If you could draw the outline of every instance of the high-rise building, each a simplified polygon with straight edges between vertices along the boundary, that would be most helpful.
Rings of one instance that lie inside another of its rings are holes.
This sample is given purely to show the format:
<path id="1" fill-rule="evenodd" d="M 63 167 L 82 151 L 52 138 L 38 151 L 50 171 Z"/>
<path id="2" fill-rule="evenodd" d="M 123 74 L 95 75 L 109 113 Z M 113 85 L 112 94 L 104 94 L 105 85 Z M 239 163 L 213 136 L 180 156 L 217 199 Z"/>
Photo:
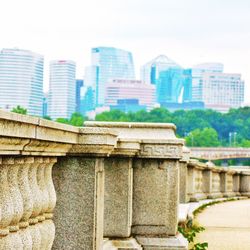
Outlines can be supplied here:
<path id="1" fill-rule="evenodd" d="M 141 67 L 141 79 L 144 83 L 145 82 L 153 84 L 156 84 L 157 80 L 159 77 L 160 72 L 165 71 L 171 68 L 181 68 L 181 66 L 180 66 L 172 60 L 166 56 L 164 55 L 159 55 L 159 56 L 155 58 Z"/>
<path id="2" fill-rule="evenodd" d="M 56 60 L 50 62 L 50 84 L 49 91 L 48 110 L 48 114 L 52 119 L 63 118 L 69 118 L 75 112 L 76 104 L 76 81 L 75 77 L 76 65 L 74 61 L 68 60 Z"/>
<path id="3" fill-rule="evenodd" d="M 191 101 L 191 91 L 192 81 L 191 72 L 188 70 L 184 70 L 181 68 L 169 68 L 169 69 L 159 72 L 159 76 L 156 80 L 156 90 L 157 102 L 161 104 L 161 105 L 167 103 L 180 103 L 184 102 Z"/>
<path id="4" fill-rule="evenodd" d="M 76 79 L 76 109 L 75 111 L 79 113 L 80 112 L 81 96 L 81 90 L 84 84 L 84 81 L 81 79 Z"/>
<path id="5" fill-rule="evenodd" d="M 46 117 L 48 113 L 48 93 L 44 93 L 43 100 L 43 115 L 42 113 L 43 117 Z"/>
<path id="6" fill-rule="evenodd" d="M 105 105 L 109 106 L 116 105 L 118 104 L 118 100 L 134 99 L 138 99 L 138 101 L 139 105 L 143 105 L 148 109 L 152 109 L 154 106 L 156 102 L 155 97 L 155 86 L 151 84 L 145 83 L 141 81 L 135 80 L 134 80 L 115 79 L 107 83 L 106 88 L 105 101 Z"/>
<path id="7" fill-rule="evenodd" d="M 205 105 L 205 108 L 210 108 L 219 111 L 223 112 L 227 112 L 231 108 L 237 108 L 241 106 L 244 102 L 244 81 L 241 80 L 241 74 L 232 74 L 217 72 L 212 73 L 206 72 L 202 76 L 202 99 Z"/>
<path id="8" fill-rule="evenodd" d="M 191 73 L 189 70 L 185 70 L 179 65 L 175 62 L 164 55 L 160 55 L 143 66 L 141 68 L 141 79 L 152 84 L 156 86 L 156 98 L 157 102 L 161 105 L 168 103 L 175 103 L 189 101 L 191 100 L 191 88 L 192 82 L 191 77 Z"/>
<path id="9" fill-rule="evenodd" d="M 84 115 L 86 115 L 87 112 L 92 111 L 95 109 L 95 100 L 94 98 L 95 94 L 92 88 L 93 87 L 88 86 L 88 87 L 85 86 L 84 88 L 86 88 L 85 91 L 85 92 L 81 98 L 80 107 L 80 113 Z"/>
<path id="10" fill-rule="evenodd" d="M 223 64 L 219 63 L 203 63 L 201 64 L 196 65 L 191 69 L 192 79 L 192 101 L 202 101 L 202 95 L 203 97 L 202 89 L 203 91 L 202 83 L 202 79 L 203 73 L 207 72 L 210 73 L 222 73 L 224 68 Z"/>
<path id="11" fill-rule="evenodd" d="M 43 56 L 36 53 L 30 51 L 13 48 L 14 49 L 2 49 L 0 53 L 0 108 L 10 110 L 15 107 L 19 105 L 27 110 L 27 114 L 38 116 L 42 116 L 43 102 L 43 69 L 44 61 Z"/>
<path id="12" fill-rule="evenodd" d="M 88 78 L 92 83 L 93 88 L 95 92 L 96 98 L 95 97 L 96 106 L 100 106 L 104 105 L 105 99 L 105 85 L 113 79 L 122 79 L 135 80 L 135 74 L 132 53 L 124 50 L 111 47 L 98 47 L 92 49 L 92 66 L 88 68 Z"/>

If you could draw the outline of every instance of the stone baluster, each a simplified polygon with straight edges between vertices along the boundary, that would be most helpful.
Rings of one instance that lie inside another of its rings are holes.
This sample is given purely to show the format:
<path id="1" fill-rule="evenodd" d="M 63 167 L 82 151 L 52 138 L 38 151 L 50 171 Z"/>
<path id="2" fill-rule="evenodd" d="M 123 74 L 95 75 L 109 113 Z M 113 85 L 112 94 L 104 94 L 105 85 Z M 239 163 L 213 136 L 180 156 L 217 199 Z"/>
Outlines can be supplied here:
<path id="1" fill-rule="evenodd" d="M 33 209 L 33 199 L 31 189 L 30 187 L 28 174 L 30 168 L 34 162 L 34 157 L 19 157 L 15 159 L 15 164 L 19 164 L 18 179 L 18 183 L 20 192 L 22 197 L 23 205 L 23 214 L 21 219 L 19 223 L 19 227 L 20 229 L 19 233 L 21 237 L 24 250 L 28 250 L 32 249 L 32 239 L 30 230 L 28 226 L 29 226 L 29 219 L 32 213 Z"/>
<path id="2" fill-rule="evenodd" d="M 9 234 L 9 230 L 8 226 L 9 226 L 12 220 L 13 212 L 14 210 L 11 196 L 10 195 L 8 179 L 8 170 L 9 170 L 6 166 L 2 164 L 2 158 L 0 158 L 1 163 L 0 164 L 0 191 L 1 189 L 0 196 L 0 206 L 1 204 L 0 211 L 0 237 L 5 236 Z"/>
<path id="3" fill-rule="evenodd" d="M 23 202 L 21 194 L 19 189 L 18 182 L 18 178 L 17 178 L 20 165 L 19 164 L 15 164 L 15 158 L 13 157 L 4 157 L 2 162 L 4 168 L 8 168 L 8 178 L 9 192 L 12 200 L 13 210 L 12 219 L 9 226 L 9 231 L 12 232 L 17 232 L 19 229 L 19 223 L 23 215 Z"/>
<path id="4" fill-rule="evenodd" d="M 32 213 L 33 209 L 33 200 L 31 188 L 30 186 L 28 173 L 30 168 L 34 162 L 34 157 L 29 157 L 23 158 L 25 157 L 20 158 L 20 157 L 16 159 L 16 164 L 18 164 L 19 165 L 18 180 L 19 189 L 21 193 L 23 204 L 23 214 L 21 219 L 19 223 L 19 227 L 22 228 L 27 228 L 29 225 L 29 219 Z"/>
<path id="5" fill-rule="evenodd" d="M 14 211 L 12 201 L 9 190 L 8 175 L 8 168 L 2 164 L 2 156 L 0 159 L 0 191 L 1 189 L 0 196 L 0 249 L 11 249 L 12 246 L 11 237 L 8 237 L 9 233 L 9 226 L 12 220 L 13 212 Z"/>
<path id="6" fill-rule="evenodd" d="M 53 165 L 57 162 L 57 158 L 53 157 L 50 157 L 45 160 L 46 164 L 44 164 L 44 174 L 45 188 L 46 186 L 48 196 L 45 208 L 42 212 L 43 212 L 43 216 L 47 219 L 42 223 L 43 225 L 44 231 L 46 232 L 45 241 L 44 240 L 45 248 L 43 249 L 51 249 L 55 236 L 55 226 L 53 220 L 52 222 L 53 215 L 53 211 L 55 207 L 56 203 L 56 194 L 52 178 L 52 169 Z"/>
<path id="7" fill-rule="evenodd" d="M 31 216 L 29 220 L 29 224 L 31 225 L 30 230 L 30 231 L 32 238 L 33 245 L 33 249 L 40 249 L 42 242 L 42 237 L 41 233 L 37 224 L 44 218 L 40 217 L 39 216 L 39 215 L 42 209 L 43 202 L 42 193 L 38 185 L 38 169 L 43 162 L 43 158 L 41 157 L 34 157 L 34 162 L 30 168 L 29 171 L 29 181 L 31 189 L 33 202 L 33 207 Z"/>
<path id="8" fill-rule="evenodd" d="M 52 219 L 53 215 L 53 211 L 56 205 L 56 193 L 52 178 L 52 168 L 57 161 L 57 158 L 55 157 L 51 157 L 50 156 L 49 161 L 46 165 L 45 170 L 44 176 L 45 174 L 45 182 L 47 189 L 47 191 L 49 196 L 49 200 L 48 205 L 44 214 L 45 218 L 48 219 Z"/>
<path id="9" fill-rule="evenodd" d="M 13 248 L 18 249 L 23 249 L 23 245 L 21 237 L 19 233 L 17 233 L 19 230 L 19 223 L 23 215 L 23 202 L 21 194 L 19 189 L 18 182 L 18 178 L 19 164 L 15 164 L 15 157 L 3 157 L 2 160 L 3 167 L 8 169 L 7 180 L 8 178 L 9 191 L 9 195 L 10 195 L 13 208 L 12 219 L 9 225 L 9 231 L 10 233 L 9 238 L 11 238 L 12 246 Z"/>
<path id="10" fill-rule="evenodd" d="M 49 158 L 47 157 L 43 157 L 42 159 L 41 157 L 40 163 L 37 168 L 37 182 L 41 195 L 41 207 L 39 215 L 38 214 L 37 218 L 40 223 L 38 223 L 38 225 L 40 232 L 41 238 L 41 242 L 40 249 L 45 250 L 47 245 L 48 245 L 47 241 L 49 240 L 48 238 L 47 229 L 44 225 L 45 217 L 44 215 L 48 207 L 49 203 L 49 196 L 48 191 L 46 186 L 45 177 L 45 169 L 47 164 L 49 164 Z"/>

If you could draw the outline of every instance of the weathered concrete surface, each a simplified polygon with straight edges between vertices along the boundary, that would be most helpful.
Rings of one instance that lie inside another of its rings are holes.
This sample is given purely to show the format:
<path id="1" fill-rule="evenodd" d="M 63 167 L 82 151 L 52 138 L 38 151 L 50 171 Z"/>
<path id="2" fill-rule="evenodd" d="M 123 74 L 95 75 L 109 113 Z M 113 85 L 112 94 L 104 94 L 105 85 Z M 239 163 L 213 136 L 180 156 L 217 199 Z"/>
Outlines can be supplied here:
<path id="1" fill-rule="evenodd" d="M 197 235 L 196 242 L 208 242 L 209 245 L 208 250 L 249 250 L 250 248 L 250 199 L 246 199 L 248 200 L 243 200 L 223 203 L 214 205 L 208 208 L 203 212 L 197 216 L 196 221 L 202 226 L 207 230 Z"/>

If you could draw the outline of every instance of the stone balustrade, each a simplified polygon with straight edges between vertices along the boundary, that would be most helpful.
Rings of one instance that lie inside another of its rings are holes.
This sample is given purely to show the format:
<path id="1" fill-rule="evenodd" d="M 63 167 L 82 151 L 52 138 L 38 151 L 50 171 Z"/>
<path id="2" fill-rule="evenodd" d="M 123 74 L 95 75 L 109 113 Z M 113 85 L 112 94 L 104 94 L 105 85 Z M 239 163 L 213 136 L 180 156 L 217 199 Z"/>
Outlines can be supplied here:
<path id="1" fill-rule="evenodd" d="M 23 249 L 37 249 L 41 250 L 54 249 L 106 249 L 144 249 L 149 250 L 162 249 L 187 249 L 187 241 L 177 232 L 179 203 L 184 203 L 208 198 L 229 197 L 243 195 L 250 197 L 250 172 L 246 170 L 238 170 L 216 167 L 210 164 L 205 164 L 189 158 L 189 150 L 184 146 L 184 140 L 176 138 L 174 124 L 129 123 L 86 122 L 84 127 L 78 128 L 37 118 L 0 111 L 0 250 Z"/>
<path id="2" fill-rule="evenodd" d="M 246 171 L 240 170 L 236 168 L 234 169 L 222 167 L 217 167 L 209 162 L 205 164 L 196 160 L 191 159 L 183 165 L 184 170 L 186 166 L 187 178 L 183 178 L 180 184 L 180 189 L 184 189 L 186 191 L 180 190 L 180 193 L 187 193 L 187 198 L 179 201 L 182 203 L 189 202 L 193 202 L 205 199 L 228 198 L 236 196 L 245 196 L 249 197 L 249 190 L 250 176 L 250 171 Z M 184 183 L 186 180 L 186 184 Z"/>

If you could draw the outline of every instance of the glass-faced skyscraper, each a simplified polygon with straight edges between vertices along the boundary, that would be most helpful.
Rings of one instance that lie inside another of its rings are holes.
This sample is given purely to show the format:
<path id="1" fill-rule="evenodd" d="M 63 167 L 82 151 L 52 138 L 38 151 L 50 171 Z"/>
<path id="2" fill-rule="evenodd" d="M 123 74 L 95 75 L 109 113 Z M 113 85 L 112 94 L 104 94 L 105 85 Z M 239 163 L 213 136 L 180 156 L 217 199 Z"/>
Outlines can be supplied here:
<path id="1" fill-rule="evenodd" d="M 135 80 L 135 74 L 132 53 L 127 51 L 111 47 L 98 47 L 92 49 L 92 63 L 91 68 L 92 72 L 91 75 L 93 80 L 92 85 L 94 88 L 96 96 L 96 106 L 100 106 L 104 105 L 105 99 L 105 87 L 107 83 L 114 79 L 120 79 Z"/>
<path id="2" fill-rule="evenodd" d="M 43 56 L 36 53 L 30 51 L 13 48 L 14 49 L 5 49 L 1 50 L 0 55 L 0 108 L 7 110 L 10 110 L 15 107 L 19 105 L 27 109 L 27 114 L 38 116 L 42 116 L 43 96 L 43 67 L 44 61 Z"/>
<path id="3" fill-rule="evenodd" d="M 171 68 L 181 68 L 179 65 L 165 55 L 160 55 L 155 58 L 141 67 L 141 80 L 148 83 L 155 84 L 156 84 L 156 82 L 159 77 L 160 72 L 165 71 Z"/>
<path id="4" fill-rule="evenodd" d="M 76 104 L 76 81 L 75 76 L 76 66 L 75 62 L 68 60 L 56 60 L 50 62 L 50 83 L 48 103 L 48 114 L 52 119 L 63 118 L 70 118 L 71 114 L 75 112 Z"/>
<path id="5" fill-rule="evenodd" d="M 161 71 L 156 81 L 156 90 L 157 88 L 156 94 L 158 103 L 162 104 L 171 103 L 175 103 L 182 102 L 191 101 L 191 93 L 192 81 L 191 72 L 188 70 L 184 70 L 181 68 L 170 68 L 167 70 Z"/>
<path id="6" fill-rule="evenodd" d="M 161 105 L 168 103 L 174 103 L 190 101 L 191 99 L 191 88 L 192 84 L 191 71 L 185 70 L 179 65 L 164 55 L 160 55 L 146 64 L 141 68 L 141 79 L 146 82 L 156 85 L 156 98 L 157 102 Z"/>

